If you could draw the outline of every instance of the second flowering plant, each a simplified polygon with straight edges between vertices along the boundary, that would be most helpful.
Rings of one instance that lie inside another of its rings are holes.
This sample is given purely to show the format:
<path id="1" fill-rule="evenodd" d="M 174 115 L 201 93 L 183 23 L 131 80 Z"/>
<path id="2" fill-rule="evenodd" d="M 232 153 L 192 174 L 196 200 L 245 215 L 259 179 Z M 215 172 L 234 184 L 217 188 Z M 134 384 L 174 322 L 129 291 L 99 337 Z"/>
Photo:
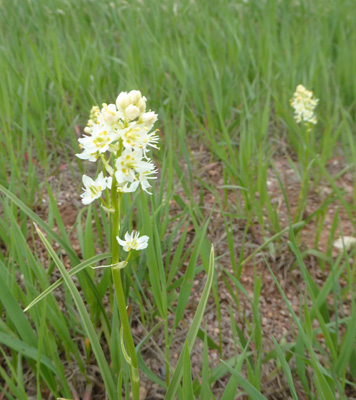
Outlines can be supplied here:
<path id="1" fill-rule="evenodd" d="M 306 206 L 308 187 L 309 189 L 309 168 L 311 167 L 313 160 L 310 163 L 309 151 L 309 147 L 313 145 L 310 142 L 310 136 L 312 131 L 312 127 L 317 124 L 317 118 L 314 111 L 320 99 L 315 98 L 313 92 L 306 89 L 303 85 L 299 84 L 296 88 L 292 98 L 290 100 L 290 104 L 294 111 L 294 118 L 297 123 L 303 125 L 305 129 L 305 137 L 304 156 L 302 174 L 301 187 L 299 195 L 297 208 L 294 220 L 297 222 L 303 219 L 303 214 Z"/>
<path id="2" fill-rule="evenodd" d="M 96 177 L 83 176 L 83 192 L 81 196 L 83 204 L 87 205 L 96 200 L 100 201 L 103 208 L 111 217 L 111 246 L 112 258 L 111 267 L 120 318 L 120 337 L 122 352 L 125 359 L 130 366 L 130 375 L 133 400 L 139 400 L 139 372 L 135 346 L 132 337 L 121 278 L 121 269 L 125 268 L 133 251 L 143 250 L 148 246 L 149 236 L 140 236 L 138 232 L 126 232 L 124 238 L 120 238 L 121 200 L 123 194 L 134 192 L 140 188 L 150 194 L 151 180 L 156 179 L 157 170 L 149 156 L 151 148 L 157 148 L 159 137 L 152 129 L 157 119 L 157 114 L 146 110 L 146 98 L 137 90 L 120 93 L 116 100 L 116 104 L 102 104 L 102 108 L 94 106 L 91 111 L 89 120 L 84 130 L 85 134 L 79 141 L 82 152 L 76 156 L 90 162 L 102 162 L 101 170 Z M 126 253 L 125 261 L 119 259 L 120 245 Z"/>

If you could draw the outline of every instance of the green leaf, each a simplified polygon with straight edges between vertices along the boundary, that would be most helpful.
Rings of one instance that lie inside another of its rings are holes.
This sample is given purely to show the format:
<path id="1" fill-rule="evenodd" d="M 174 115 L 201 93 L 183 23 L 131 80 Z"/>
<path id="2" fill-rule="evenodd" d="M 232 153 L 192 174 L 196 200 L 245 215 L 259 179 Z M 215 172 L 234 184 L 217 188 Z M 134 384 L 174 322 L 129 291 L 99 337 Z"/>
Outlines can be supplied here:
<path id="1" fill-rule="evenodd" d="M 98 337 L 92 324 L 90 318 L 83 301 L 75 285 L 65 267 L 47 240 L 37 226 L 36 227 L 37 232 L 53 260 L 60 271 L 67 286 L 78 309 L 83 325 L 91 344 L 98 363 L 99 368 L 101 372 L 109 398 L 111 400 L 115 400 L 117 396 L 116 389 L 111 373 L 111 371 L 107 362 L 99 341 Z"/>
<path id="2" fill-rule="evenodd" d="M 38 357 L 38 351 L 36 347 L 31 346 L 22 340 L 17 339 L 3 332 L 0 332 L 0 343 L 2 343 L 6 346 L 24 355 L 25 356 L 37 361 Z M 40 362 L 49 369 L 56 374 L 56 370 L 49 359 L 49 358 L 41 354 L 40 358 Z"/>
<path id="3" fill-rule="evenodd" d="M 186 269 L 183 282 L 181 286 L 179 296 L 175 313 L 175 318 L 172 331 L 172 336 L 179 322 L 182 318 L 193 286 L 194 280 L 195 269 L 197 261 L 203 241 L 208 224 L 205 224 L 202 230 L 199 231 L 199 235 L 196 246 L 189 261 L 188 265 Z"/>
<path id="4" fill-rule="evenodd" d="M 225 361 L 221 360 L 221 361 L 225 366 L 227 369 L 234 377 L 238 382 L 239 384 L 253 400 L 266 400 L 268 399 L 264 396 L 252 385 L 239 373 L 234 369 L 228 365 Z"/>
<path id="5" fill-rule="evenodd" d="M 355 350 L 356 326 L 356 312 L 355 301 L 352 302 L 352 307 L 350 315 L 351 315 L 351 319 L 349 322 L 344 335 L 342 341 L 341 349 L 335 366 L 336 371 L 339 377 L 342 377 L 345 373 L 346 368 L 351 356 Z"/>
<path id="6" fill-rule="evenodd" d="M 212 395 L 210 387 L 209 365 L 209 356 L 208 349 L 209 351 L 208 342 L 208 336 L 206 331 L 205 330 L 204 341 L 203 357 L 202 374 L 202 381 L 201 385 L 200 398 L 203 399 L 211 399 Z"/>
<path id="7" fill-rule="evenodd" d="M 210 258 L 208 274 L 206 283 L 204 289 L 202 293 L 201 298 L 188 333 L 186 341 L 188 346 L 189 351 L 192 351 L 193 346 L 198 332 L 208 299 L 210 292 L 213 280 L 214 272 L 214 249 L 212 245 L 211 247 Z M 173 400 L 178 388 L 183 372 L 183 355 L 181 354 L 178 360 L 173 376 L 165 397 L 166 400 Z"/>
<path id="8" fill-rule="evenodd" d="M 26 317 L 18 302 L 8 288 L 6 280 L 0 279 L 0 299 L 6 310 L 8 318 L 12 321 L 16 328 L 21 338 L 29 345 L 35 347 L 37 343 L 37 339 L 35 334 L 32 328 L 30 323 Z M 2 266 L 2 262 L 0 266 Z"/>
<path id="9" fill-rule="evenodd" d="M 111 257 L 111 253 L 103 253 L 90 258 L 90 259 L 84 261 L 79 264 L 69 271 L 68 270 L 68 275 L 71 277 L 89 266 L 94 265 L 100 261 L 107 258 Z M 24 311 L 27 311 L 44 298 L 63 283 L 65 279 L 61 278 L 56 281 L 56 282 L 46 289 L 27 306 Z"/>
<path id="10" fill-rule="evenodd" d="M 160 241 L 155 224 L 155 220 L 149 215 L 148 205 L 144 193 L 142 193 L 140 205 L 142 224 L 143 227 L 142 232 L 148 235 L 150 239 L 150 242 L 146 250 L 149 277 L 155 302 L 160 314 L 164 320 L 166 319 L 167 311 L 166 286 L 164 266 L 162 260 L 162 253 L 160 250 Z"/>
<path id="11" fill-rule="evenodd" d="M 184 357 L 183 355 L 184 360 L 183 365 L 184 365 L 183 376 L 183 391 L 184 399 L 195 399 L 194 393 L 193 392 L 192 377 L 191 370 L 191 366 L 189 350 L 187 342 L 185 342 L 184 349 Z"/>
<path id="12" fill-rule="evenodd" d="M 333 399 L 334 395 L 331 390 L 324 375 L 326 371 L 321 365 L 316 355 L 312 345 L 312 341 L 307 336 L 299 319 L 296 315 L 293 309 L 278 281 L 273 272 L 266 259 L 265 260 L 266 264 L 279 291 L 284 300 L 291 315 L 298 328 L 300 336 L 304 343 L 311 357 L 312 363 L 313 368 L 315 373 L 315 381 L 318 387 L 319 395 L 323 395 L 327 399 Z"/>
<path id="13" fill-rule="evenodd" d="M 13 194 L 3 186 L 0 183 L 0 191 L 2 192 L 14 203 L 33 221 L 46 232 L 46 234 L 58 243 L 66 252 L 71 261 L 72 265 L 76 265 L 80 263 L 80 260 L 71 245 L 63 239 L 52 229 L 36 214 L 19 199 Z M 103 315 L 107 325 L 109 324 L 107 315 L 102 303 L 101 298 L 98 292 L 94 283 L 87 272 L 88 271 L 82 270 L 87 283 L 92 291 L 97 301 L 97 306 L 100 307 L 102 314 Z"/>
<path id="14" fill-rule="evenodd" d="M 298 400 L 298 397 L 295 389 L 291 372 L 290 368 L 279 345 L 273 336 L 272 335 L 272 340 L 275 346 L 277 356 L 280 362 L 284 372 L 284 374 L 287 380 L 290 391 L 294 400 Z"/>

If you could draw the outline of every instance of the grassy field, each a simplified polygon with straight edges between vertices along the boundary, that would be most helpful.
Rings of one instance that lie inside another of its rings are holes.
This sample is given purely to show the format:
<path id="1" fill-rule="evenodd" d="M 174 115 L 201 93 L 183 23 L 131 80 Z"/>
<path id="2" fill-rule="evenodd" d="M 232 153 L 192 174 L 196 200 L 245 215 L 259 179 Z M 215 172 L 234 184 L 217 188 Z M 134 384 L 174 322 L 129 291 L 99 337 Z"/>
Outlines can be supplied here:
<path id="1" fill-rule="evenodd" d="M 120 1 L 98 0 L 15 0 L 11 2 L 0 0 L 0 250 L 0 399 L 107 399 L 130 398 L 130 375 L 120 339 L 120 324 L 110 270 L 92 270 L 89 266 L 110 263 L 110 226 L 105 211 L 95 203 L 85 207 L 80 201 L 82 173 L 95 174 L 95 169 L 74 156 L 92 105 L 114 102 L 120 91 L 140 90 L 147 98 L 148 107 L 158 113 L 160 148 L 153 156 L 160 173 L 151 196 L 139 192 L 124 199 L 120 236 L 133 227 L 150 236 L 150 245 L 121 272 L 139 364 L 142 399 L 342 399 L 356 398 L 356 272 L 355 249 L 344 244 L 338 251 L 332 244 L 339 238 L 355 236 L 356 99 L 356 9 L 354 0 L 243 0 Z M 294 120 L 290 100 L 298 83 L 313 91 L 319 102 L 315 111 L 318 121 L 310 133 Z M 65 281 L 27 312 L 22 311 L 61 276 Z M 45 235 L 36 233 L 33 221 Z"/>

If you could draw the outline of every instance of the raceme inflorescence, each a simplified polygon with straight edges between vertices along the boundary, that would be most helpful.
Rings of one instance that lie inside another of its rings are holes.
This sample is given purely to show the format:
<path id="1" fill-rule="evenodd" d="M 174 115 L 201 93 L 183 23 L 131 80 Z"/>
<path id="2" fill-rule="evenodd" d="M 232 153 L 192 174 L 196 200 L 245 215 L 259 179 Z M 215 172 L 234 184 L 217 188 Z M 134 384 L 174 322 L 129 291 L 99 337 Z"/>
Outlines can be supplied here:
<path id="1" fill-rule="evenodd" d="M 82 159 L 92 162 L 101 161 L 104 167 L 102 172 L 94 179 L 86 175 L 82 177 L 84 187 L 81 196 L 83 204 L 87 205 L 99 198 L 105 210 L 113 213 L 115 209 L 111 201 L 112 197 L 106 190 L 113 190 L 119 193 L 135 192 L 139 186 L 148 194 L 151 186 L 149 181 L 156 178 L 157 171 L 149 156 L 149 148 L 157 148 L 159 138 L 155 131 L 151 132 L 154 124 L 157 120 L 157 115 L 152 111 L 146 111 L 146 99 L 137 89 L 129 92 L 121 92 L 116 100 L 116 104 L 102 104 L 102 108 L 93 105 L 88 122 L 84 131 L 86 135 L 78 140 L 83 151 L 76 156 Z M 138 250 L 144 247 L 139 247 L 130 247 Z M 138 241 L 137 233 L 132 233 Z M 107 192 L 106 200 L 103 198 Z M 123 240 L 118 242 L 122 244 Z"/>
<path id="2" fill-rule="evenodd" d="M 317 123 L 317 119 L 314 113 L 314 110 L 320 100 L 314 97 L 313 96 L 313 92 L 306 89 L 303 85 L 299 84 L 297 87 L 295 92 L 293 96 L 290 100 L 290 103 L 293 108 L 295 113 L 294 117 L 297 123 L 303 122 L 309 124 L 307 123 L 315 124 Z"/>

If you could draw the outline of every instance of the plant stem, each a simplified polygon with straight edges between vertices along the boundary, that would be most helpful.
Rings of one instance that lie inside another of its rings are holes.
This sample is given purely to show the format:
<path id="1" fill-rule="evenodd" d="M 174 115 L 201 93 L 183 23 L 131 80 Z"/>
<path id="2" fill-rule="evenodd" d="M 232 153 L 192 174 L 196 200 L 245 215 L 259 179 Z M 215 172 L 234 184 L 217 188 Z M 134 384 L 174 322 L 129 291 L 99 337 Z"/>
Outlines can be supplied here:
<path id="1" fill-rule="evenodd" d="M 300 222 L 303 218 L 304 204 L 307 194 L 309 186 L 308 178 L 309 152 L 308 145 L 309 147 L 309 139 L 311 128 L 310 124 L 307 124 L 306 133 L 306 144 L 304 160 L 303 172 L 300 191 L 298 199 L 297 209 L 295 215 L 294 219 L 294 223 Z"/>
<path id="2" fill-rule="evenodd" d="M 123 354 L 127 350 L 127 353 L 130 360 L 126 360 L 130 365 L 130 372 L 132 395 L 133 400 L 139 400 L 139 374 L 138 365 L 135 347 L 131 332 L 129 320 L 126 307 L 125 297 L 122 285 L 120 269 L 114 267 L 119 261 L 119 245 L 115 237 L 119 235 L 120 209 L 122 193 L 118 194 L 116 188 L 116 181 L 115 176 L 113 178 L 111 194 L 112 201 L 112 205 L 115 210 L 112 217 L 112 238 L 111 242 L 112 260 L 113 267 L 111 268 L 115 289 L 119 312 L 120 320 L 122 326 L 124 341 L 128 349 L 123 349 Z"/>

